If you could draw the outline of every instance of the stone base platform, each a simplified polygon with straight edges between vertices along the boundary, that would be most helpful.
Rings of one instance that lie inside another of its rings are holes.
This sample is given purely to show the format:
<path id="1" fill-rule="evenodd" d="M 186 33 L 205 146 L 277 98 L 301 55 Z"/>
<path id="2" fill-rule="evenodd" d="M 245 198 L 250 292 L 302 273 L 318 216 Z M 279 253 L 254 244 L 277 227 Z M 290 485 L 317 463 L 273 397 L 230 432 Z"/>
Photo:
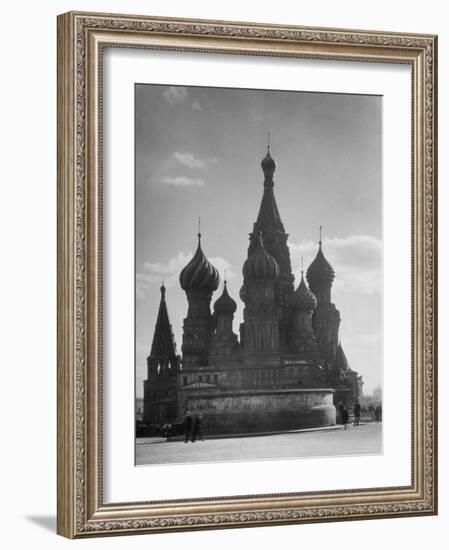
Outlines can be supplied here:
<path id="1" fill-rule="evenodd" d="M 209 394 L 205 393 L 186 395 L 185 408 L 192 413 L 201 413 L 203 417 L 203 432 L 210 435 L 232 433 L 275 431 L 333 426 L 336 422 L 336 412 L 333 402 L 333 389 L 313 389 L 243 390 Z"/>

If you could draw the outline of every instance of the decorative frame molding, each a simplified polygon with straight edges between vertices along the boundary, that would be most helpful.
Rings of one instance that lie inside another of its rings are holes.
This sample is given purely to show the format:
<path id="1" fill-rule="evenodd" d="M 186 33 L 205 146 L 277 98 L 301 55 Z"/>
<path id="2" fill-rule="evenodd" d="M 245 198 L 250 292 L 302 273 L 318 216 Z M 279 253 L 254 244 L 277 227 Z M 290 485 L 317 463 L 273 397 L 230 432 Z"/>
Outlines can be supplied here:
<path id="1" fill-rule="evenodd" d="M 437 37 L 429 35 L 313 28 L 245 23 L 70 12 L 58 17 L 58 525 L 58 533 L 71 538 L 112 534 L 126 534 L 171 531 L 436 514 L 437 510 L 437 330 L 437 288 L 436 177 Z M 102 500 L 102 394 L 101 297 L 102 293 L 101 250 L 101 51 L 105 46 L 148 48 L 235 54 L 408 64 L 412 67 L 413 137 L 413 235 L 412 268 L 413 306 L 412 485 L 407 487 L 276 495 L 260 495 L 139 503 L 104 504 Z"/>

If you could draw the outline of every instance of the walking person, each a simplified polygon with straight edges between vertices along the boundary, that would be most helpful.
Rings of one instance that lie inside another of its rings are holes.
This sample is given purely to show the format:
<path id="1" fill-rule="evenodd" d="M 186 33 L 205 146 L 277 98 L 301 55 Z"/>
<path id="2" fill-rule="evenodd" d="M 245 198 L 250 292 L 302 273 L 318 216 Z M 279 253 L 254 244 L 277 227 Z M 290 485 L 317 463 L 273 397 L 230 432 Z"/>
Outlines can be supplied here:
<path id="1" fill-rule="evenodd" d="M 354 412 L 354 426 L 358 426 L 360 422 L 360 420 L 362 409 L 361 405 L 359 401 L 355 401 L 357 402 L 354 405 L 353 414 Z"/>
<path id="2" fill-rule="evenodd" d="M 193 429 L 192 442 L 195 442 L 197 438 L 202 439 L 200 440 L 204 441 L 204 438 L 202 430 L 202 421 L 203 421 L 201 412 L 200 414 L 199 412 L 195 417 L 193 425 Z"/>
<path id="3" fill-rule="evenodd" d="M 349 419 L 349 413 L 347 408 L 343 405 L 341 411 L 341 421 L 344 426 L 344 430 L 348 429 L 347 428 L 347 424 Z"/>
<path id="4" fill-rule="evenodd" d="M 185 439 L 184 443 L 188 443 L 189 440 L 192 434 L 193 426 L 193 419 L 192 415 L 190 411 L 187 411 L 186 414 L 184 421 L 184 427 Z"/>
<path id="5" fill-rule="evenodd" d="M 375 408 L 374 412 L 375 416 L 376 422 L 379 422 L 382 418 L 382 409 L 380 405 L 377 405 Z"/>

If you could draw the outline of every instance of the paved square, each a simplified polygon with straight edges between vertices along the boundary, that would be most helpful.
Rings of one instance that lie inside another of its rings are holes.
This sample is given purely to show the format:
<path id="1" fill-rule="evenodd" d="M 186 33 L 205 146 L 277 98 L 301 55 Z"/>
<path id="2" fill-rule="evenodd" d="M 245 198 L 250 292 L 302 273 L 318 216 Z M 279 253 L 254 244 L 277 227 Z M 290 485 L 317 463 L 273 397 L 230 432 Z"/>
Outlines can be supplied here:
<path id="1" fill-rule="evenodd" d="M 307 431 L 244 437 L 211 438 L 187 444 L 182 441 L 167 441 L 161 438 L 146 438 L 137 440 L 136 451 L 136 465 L 211 462 L 242 461 L 265 459 L 280 459 L 312 457 L 377 454 L 382 452 L 382 423 L 368 423 L 356 427 L 349 425 L 346 430 L 340 427 L 330 430 Z"/>

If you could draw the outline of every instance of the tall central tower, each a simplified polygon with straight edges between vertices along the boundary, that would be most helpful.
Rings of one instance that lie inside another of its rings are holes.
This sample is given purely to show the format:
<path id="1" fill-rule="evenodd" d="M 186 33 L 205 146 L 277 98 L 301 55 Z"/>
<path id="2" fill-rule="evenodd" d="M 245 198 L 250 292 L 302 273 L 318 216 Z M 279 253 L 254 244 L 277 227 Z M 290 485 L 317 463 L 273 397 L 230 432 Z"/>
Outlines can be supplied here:
<path id="1" fill-rule="evenodd" d="M 263 189 L 263 194 L 257 219 L 253 226 L 248 251 L 248 257 L 252 256 L 258 245 L 259 235 L 261 235 L 264 248 L 275 260 L 279 269 L 279 273 L 274 285 L 274 294 L 275 304 L 282 309 L 279 321 L 279 343 L 281 351 L 288 351 L 288 339 L 289 311 L 287 307 L 293 297 L 294 289 L 294 277 L 292 271 L 289 248 L 287 242 L 289 236 L 285 231 L 274 194 L 274 181 L 273 176 L 276 168 L 276 164 L 270 153 L 270 146 L 268 146 L 267 153 L 261 163 L 264 176 Z"/>

